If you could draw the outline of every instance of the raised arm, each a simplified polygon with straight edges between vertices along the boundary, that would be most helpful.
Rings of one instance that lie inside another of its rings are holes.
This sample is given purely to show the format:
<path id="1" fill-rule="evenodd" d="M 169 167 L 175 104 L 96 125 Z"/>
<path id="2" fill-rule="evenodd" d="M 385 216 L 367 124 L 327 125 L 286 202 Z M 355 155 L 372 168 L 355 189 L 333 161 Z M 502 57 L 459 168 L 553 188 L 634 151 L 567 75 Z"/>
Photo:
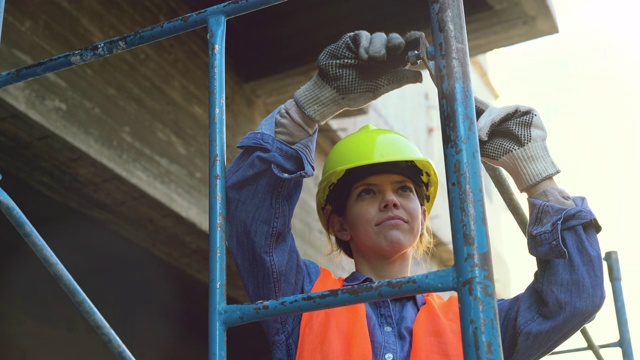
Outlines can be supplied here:
<path id="1" fill-rule="evenodd" d="M 229 238 L 230 247 L 252 299 L 259 300 L 296 294 L 308 290 L 296 284 L 290 287 L 282 285 L 291 277 L 282 275 L 298 270 L 300 261 L 291 232 L 291 218 L 301 190 L 303 178 L 312 176 L 314 169 L 313 161 L 317 126 L 322 124 L 342 110 L 362 107 L 384 94 L 405 85 L 422 81 L 422 74 L 418 71 L 404 69 L 406 62 L 407 44 L 415 44 L 415 32 L 404 38 L 397 34 L 376 33 L 372 35 L 363 30 L 344 35 L 338 42 L 326 47 L 317 60 L 318 72 L 312 79 L 296 92 L 293 99 L 288 101 L 264 120 L 256 132 L 250 133 L 237 145 L 243 150 L 230 166 L 227 172 L 227 182 Z M 253 269 L 260 269 L 260 274 L 254 273 Z"/>
<path id="2" fill-rule="evenodd" d="M 227 203 L 228 243 L 246 289 L 252 301 L 274 299 L 310 291 L 319 273 L 318 266 L 300 257 L 291 230 L 293 212 L 301 192 L 303 179 L 312 175 L 314 170 L 314 156 L 317 127 L 342 110 L 362 107 L 385 93 L 408 84 L 420 82 L 422 78 L 421 72 L 405 69 L 406 45 L 413 42 L 411 37 L 402 37 L 397 34 L 370 33 L 359 31 L 345 35 L 323 51 L 317 61 L 318 73 L 287 102 L 262 121 L 257 131 L 247 134 L 238 145 L 243 150 L 227 169 Z M 299 324 L 299 316 L 263 321 L 277 358 L 293 358 Z"/>
<path id="3" fill-rule="evenodd" d="M 539 359 L 566 340 L 594 317 L 604 301 L 603 265 L 597 237 L 600 228 L 595 217 L 584 198 L 571 196 L 557 185 L 553 177 L 561 171 L 552 159 L 546 145 L 546 131 L 538 114 L 534 109 L 524 106 L 514 106 L 494 108 L 476 98 L 476 110 L 481 154 L 486 161 L 504 168 L 513 178 L 520 191 L 527 193 L 530 217 L 527 237 L 529 252 L 537 259 L 537 269 L 532 282 L 524 292 L 510 299 L 498 300 L 504 359 Z"/>

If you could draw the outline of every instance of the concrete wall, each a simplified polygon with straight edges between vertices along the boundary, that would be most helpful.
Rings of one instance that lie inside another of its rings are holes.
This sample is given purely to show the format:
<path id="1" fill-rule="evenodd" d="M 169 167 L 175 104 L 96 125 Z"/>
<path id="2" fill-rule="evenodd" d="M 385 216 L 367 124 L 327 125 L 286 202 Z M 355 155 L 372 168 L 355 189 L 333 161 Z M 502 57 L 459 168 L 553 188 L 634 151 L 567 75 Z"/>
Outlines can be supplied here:
<path id="1" fill-rule="evenodd" d="M 0 170 L 9 169 L 46 193 L 104 222 L 107 226 L 196 278 L 206 282 L 208 274 L 208 81 L 206 32 L 198 30 L 92 63 L 4 88 L 0 92 Z M 189 13 L 180 2 L 65 2 L 30 1 L 7 3 L 0 59 L 2 70 L 12 69 Z M 231 66 L 227 75 L 228 160 L 236 155 L 235 145 L 242 135 L 253 128 L 269 110 L 237 78 Z M 245 298 L 239 281 L 231 281 L 229 292 L 233 298 Z"/>
<path id="2" fill-rule="evenodd" d="M 27 211 L 33 222 L 138 358 L 202 358 L 205 351 L 206 287 L 208 275 L 208 151 L 207 48 L 205 31 L 198 30 L 78 67 L 0 89 L 0 172 L 5 178 L 0 183 Z M 0 285 L 5 289 L 0 296 L 0 350 L 10 358 L 111 358 L 108 351 L 6 222 L 0 225 Z M 0 71 L 18 68 L 49 57 L 143 28 L 190 12 L 182 1 L 108 1 L 7 1 L 0 50 Z M 441 167 L 442 159 L 435 91 L 426 83 L 392 93 L 366 109 L 335 120 L 321 129 L 316 157 L 317 169 L 321 169 L 328 150 L 338 138 L 368 122 L 407 134 Z M 226 80 L 227 140 L 227 162 L 235 158 L 237 141 L 309 78 L 314 66 L 305 66 L 247 84 L 240 81 L 229 61 Z M 326 237 L 315 217 L 315 189 L 319 180 L 319 175 L 306 181 L 293 225 L 301 253 L 344 276 L 354 267 L 345 257 L 328 256 Z M 440 245 L 434 256 L 419 264 L 416 271 L 446 266 L 451 260 L 445 191 L 442 187 L 431 219 Z M 511 24 L 535 1 L 514 2 L 522 12 L 508 12 L 506 6 L 498 6 L 501 17 L 492 18 L 488 12 L 477 16 L 485 29 L 496 20 Z M 230 260 L 228 288 L 229 301 L 246 301 L 246 295 Z M 241 341 L 230 358 L 259 357 L 264 348 L 263 341 L 248 347 Z M 261 339 L 259 327 L 231 329 L 230 337 Z M 478 89 L 492 95 L 478 71 Z M 500 263 L 499 251 L 494 251 L 494 262 Z M 477 39 L 482 30 L 470 34 Z M 241 352 L 256 349 L 252 355 Z"/>
<path id="3" fill-rule="evenodd" d="M 206 284 L 194 278 L 109 229 L 99 222 L 43 194 L 6 170 L 0 184 L 18 205 L 68 271 L 136 359 L 206 359 L 208 352 L 208 289 Z M 115 359 L 114 355 L 23 239 L 4 216 L 0 216 L 0 325 L 0 359 Z M 255 323 L 232 328 L 228 333 L 228 359 L 269 358 L 270 352 L 266 338 L 259 324 Z M 246 346 L 247 338 L 251 338 L 251 346 Z"/>
<path id="4" fill-rule="evenodd" d="M 207 298 L 206 283 L 197 280 L 112 231 L 99 222 L 41 193 L 14 174 L 4 170 L 0 185 L 12 196 L 125 343 L 137 358 L 201 358 L 206 356 Z M 6 290 L 0 299 L 3 310 L 0 315 L 3 342 L 0 346 L 10 358 L 111 358 L 111 353 L 19 236 L 2 217 L 0 228 L 4 243 L 0 285 Z M 366 122 L 402 132 L 418 144 L 424 154 L 433 159 L 441 178 L 440 195 L 430 219 L 439 245 L 433 257 L 416 261 L 415 273 L 451 265 L 450 235 L 439 121 L 435 89 L 429 82 L 418 85 L 412 85 L 387 95 L 369 106 L 362 113 L 349 113 L 330 122 L 332 130 L 322 129 L 323 133 L 351 133 Z M 324 233 L 315 217 L 315 190 L 319 181 L 319 173 L 305 182 L 302 196 L 295 215 L 294 230 L 302 255 L 315 260 L 343 276 L 353 270 L 353 263 L 344 256 L 327 256 L 329 247 Z M 257 323 L 229 330 L 229 358 L 260 357 L 270 354 L 263 333 Z M 322 169 L 324 154 L 333 142 L 327 135 L 320 138 L 316 156 L 317 168 Z M 492 98 L 493 94 L 475 70 L 476 93 L 486 99 Z M 499 294 L 506 271 L 500 264 L 501 254 L 498 247 L 494 254 Z M 488 210 L 504 213 L 494 191 L 487 187 Z M 251 89 L 254 93 L 267 92 L 260 84 L 252 84 Z M 252 347 L 243 346 L 245 337 L 250 335 L 254 342 Z M 307 69 L 296 72 L 302 80 L 308 74 Z M 502 240 L 498 237 L 491 237 L 494 248 Z M 281 100 L 273 98 L 268 101 L 275 103 Z"/>

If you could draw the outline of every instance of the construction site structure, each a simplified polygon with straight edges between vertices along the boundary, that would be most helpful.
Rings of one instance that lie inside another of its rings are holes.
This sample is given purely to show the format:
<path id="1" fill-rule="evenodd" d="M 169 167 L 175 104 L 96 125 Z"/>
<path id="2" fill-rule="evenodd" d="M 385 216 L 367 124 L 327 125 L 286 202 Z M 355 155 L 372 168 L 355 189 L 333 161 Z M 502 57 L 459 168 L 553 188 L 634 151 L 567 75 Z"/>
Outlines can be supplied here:
<path id="1" fill-rule="evenodd" d="M 455 291 L 459 295 L 461 324 L 465 359 L 501 359 L 502 355 L 491 257 L 482 188 L 482 173 L 483 169 L 476 140 L 474 98 L 469 75 L 469 57 L 463 5 L 462 0 L 429 0 L 427 16 L 431 25 L 432 44 L 426 51 L 432 64 L 438 91 L 448 191 L 449 212 L 453 242 L 454 266 L 418 275 L 352 287 L 265 301 L 255 304 L 227 304 L 226 214 L 225 179 L 226 156 L 225 71 L 226 25 L 228 19 L 277 4 L 285 0 L 231 1 L 73 51 L 0 74 L 0 88 L 6 87 L 72 67 L 78 66 L 201 27 L 207 28 L 209 67 L 209 237 L 209 359 L 223 359 L 227 358 L 226 333 L 229 328 L 269 318 L 365 302 L 430 292 Z M 130 359 L 134 357 L 10 197 L 0 187 L 0 208 L 116 356 L 121 359 Z M 621 347 L 625 360 L 633 359 L 620 282 L 621 278 L 616 252 L 609 252 L 605 258 L 614 292 L 620 341 L 599 347 Z M 484 165 L 521 227 L 526 228 L 526 218 L 499 169 Z M 589 343 L 588 349 L 598 356 L 598 349 L 584 328 L 583 334 Z M 0 10 L 4 11 L 4 1 L 0 1 Z"/>

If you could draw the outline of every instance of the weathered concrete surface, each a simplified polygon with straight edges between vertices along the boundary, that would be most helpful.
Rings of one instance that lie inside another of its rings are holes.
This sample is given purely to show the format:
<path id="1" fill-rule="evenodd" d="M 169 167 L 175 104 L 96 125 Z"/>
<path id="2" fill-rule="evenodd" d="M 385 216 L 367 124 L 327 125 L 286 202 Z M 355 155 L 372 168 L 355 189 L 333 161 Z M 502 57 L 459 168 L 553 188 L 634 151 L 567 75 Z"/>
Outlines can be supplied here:
<path id="1" fill-rule="evenodd" d="M 19 206 L 90 300 L 136 359 L 208 359 L 208 286 L 127 239 L 104 227 L 102 221 L 94 219 L 44 195 L 5 170 L 0 185 Z M 0 215 L 0 237 L 2 245 L 0 260 L 0 346 L 2 359 L 73 359 L 114 360 L 114 355 L 20 235 L 7 219 Z M 266 359 L 271 352 L 260 323 L 251 323 L 227 330 L 227 359 Z M 247 346 L 247 339 L 251 339 L 251 346 Z"/>
<path id="2" fill-rule="evenodd" d="M 0 171 L 8 169 L 45 192 L 102 221 L 111 228 L 197 278 L 206 281 L 208 265 L 207 233 L 208 223 L 207 54 L 206 33 L 201 29 L 89 64 L 0 89 Z M 9 70 L 184 15 L 198 2 L 136 1 L 117 0 L 108 2 L 31 0 L 7 2 L 0 51 L 0 70 Z M 259 120 L 289 96 L 314 70 L 309 61 L 292 68 L 280 68 L 280 73 L 246 83 L 236 75 L 246 59 L 229 58 L 226 86 L 228 161 L 238 153 L 234 146 L 247 131 L 254 129 Z M 467 15 L 470 47 L 474 53 L 555 32 L 557 28 L 546 1 L 524 0 L 483 3 Z M 287 34 L 300 35 L 299 21 L 284 21 L 274 38 L 287 42 Z M 228 295 L 235 299 L 246 299 L 231 262 Z M 313 215 L 313 181 L 305 189 L 299 212 Z M 274 29 L 244 27 L 237 21 L 230 25 L 229 37 L 236 36 L 235 31 L 246 31 L 245 35 Z M 335 139 L 335 131 L 325 128 L 319 148 L 328 148 Z M 311 234 L 320 233 L 317 225 L 296 221 L 295 228 Z M 335 23 L 344 26 L 352 16 L 336 12 Z M 305 58 L 315 59 L 316 48 L 299 45 L 291 48 L 314 51 Z M 259 63 L 270 51 L 254 52 L 252 60 Z M 304 33 L 305 39 L 325 35 Z M 319 151 L 319 169 L 324 155 Z M 308 220 L 314 216 L 299 216 Z M 317 7 L 319 2 L 308 2 Z"/>

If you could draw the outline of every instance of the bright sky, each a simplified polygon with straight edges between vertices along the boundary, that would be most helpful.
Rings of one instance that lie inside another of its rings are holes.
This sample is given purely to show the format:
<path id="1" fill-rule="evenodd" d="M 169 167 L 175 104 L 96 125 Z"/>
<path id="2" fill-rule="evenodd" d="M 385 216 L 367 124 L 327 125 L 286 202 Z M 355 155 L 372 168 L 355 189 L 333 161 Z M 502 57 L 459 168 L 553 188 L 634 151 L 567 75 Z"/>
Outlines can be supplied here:
<path id="1" fill-rule="evenodd" d="M 640 261 L 635 258 L 640 252 L 640 234 L 636 233 L 635 224 L 640 221 L 633 210 L 640 201 L 640 196 L 636 188 L 640 182 L 640 175 L 636 167 L 640 160 L 640 112 L 633 107 L 640 103 L 638 88 L 640 83 L 640 49 L 638 45 L 637 16 L 635 1 L 613 0 L 606 2 L 591 0 L 564 0 L 553 2 L 560 30 L 558 34 L 488 53 L 488 61 L 490 77 L 500 96 L 498 104 L 520 103 L 533 106 L 539 111 L 549 134 L 548 143 L 554 158 L 563 172 L 556 178 L 560 185 L 574 195 L 585 195 L 603 227 L 600 237 L 602 252 L 617 251 L 620 259 L 622 275 L 622 284 L 634 354 L 640 356 L 640 286 L 636 277 L 640 272 Z M 619 339 L 611 289 L 605 268 L 605 282 L 608 297 L 604 307 L 596 319 L 587 327 L 596 344 L 608 344 Z M 531 268 L 519 264 L 530 264 L 522 250 L 516 249 L 505 254 L 517 254 L 508 260 L 513 271 L 512 289 L 519 290 L 531 281 Z M 591 353 L 581 352 L 568 355 L 549 357 L 556 360 L 593 359 Z M 582 347 L 586 345 L 581 335 L 577 334 L 560 348 Z M 622 359 L 620 348 L 601 350 L 605 359 Z"/>

